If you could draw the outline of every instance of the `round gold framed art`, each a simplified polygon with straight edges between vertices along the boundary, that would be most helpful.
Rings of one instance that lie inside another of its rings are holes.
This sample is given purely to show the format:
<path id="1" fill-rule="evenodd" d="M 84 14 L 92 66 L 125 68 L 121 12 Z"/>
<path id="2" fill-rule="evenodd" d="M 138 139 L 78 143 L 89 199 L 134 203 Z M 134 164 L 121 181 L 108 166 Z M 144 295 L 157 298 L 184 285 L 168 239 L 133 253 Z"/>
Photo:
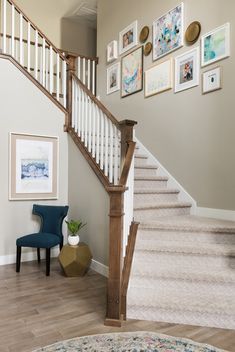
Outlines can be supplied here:
<path id="1" fill-rule="evenodd" d="M 143 43 L 148 39 L 149 33 L 149 28 L 148 26 L 144 26 L 141 31 L 139 36 L 139 40 L 142 44 Z"/>
<path id="2" fill-rule="evenodd" d="M 200 35 L 201 31 L 201 26 L 200 22 L 196 21 L 193 21 L 188 27 L 185 33 L 185 40 L 188 45 L 191 45 L 195 43 L 198 39 Z"/>

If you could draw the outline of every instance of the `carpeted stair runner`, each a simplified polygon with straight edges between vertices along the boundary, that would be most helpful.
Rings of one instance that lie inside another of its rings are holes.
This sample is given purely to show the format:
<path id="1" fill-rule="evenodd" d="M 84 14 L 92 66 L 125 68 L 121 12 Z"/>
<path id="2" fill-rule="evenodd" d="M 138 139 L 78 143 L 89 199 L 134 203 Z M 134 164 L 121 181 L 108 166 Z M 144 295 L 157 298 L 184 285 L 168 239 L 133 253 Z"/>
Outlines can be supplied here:
<path id="1" fill-rule="evenodd" d="M 190 215 L 191 204 L 178 199 L 181 190 L 168 187 L 168 176 L 159 175 L 159 166 L 148 160 L 148 156 L 138 147 L 135 157 L 134 213 L 135 220 L 140 222 L 136 244 L 127 298 L 127 317 L 137 319 L 225 328 L 235 329 L 235 222 L 204 218 Z"/>

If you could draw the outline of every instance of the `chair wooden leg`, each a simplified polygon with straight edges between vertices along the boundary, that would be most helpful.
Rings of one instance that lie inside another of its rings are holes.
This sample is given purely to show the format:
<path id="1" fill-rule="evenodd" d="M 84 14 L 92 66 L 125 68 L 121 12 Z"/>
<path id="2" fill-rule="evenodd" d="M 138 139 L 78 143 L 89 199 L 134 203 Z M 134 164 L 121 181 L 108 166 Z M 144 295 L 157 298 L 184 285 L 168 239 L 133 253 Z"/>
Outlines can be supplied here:
<path id="1" fill-rule="evenodd" d="M 21 247 L 19 246 L 17 246 L 16 262 L 16 272 L 20 272 L 21 255 Z"/>
<path id="2" fill-rule="evenodd" d="M 37 255 L 38 263 L 40 263 L 41 262 L 40 249 L 41 248 L 37 248 Z"/>
<path id="3" fill-rule="evenodd" d="M 49 276 L 50 274 L 50 248 L 47 248 L 46 251 L 46 276 Z"/>

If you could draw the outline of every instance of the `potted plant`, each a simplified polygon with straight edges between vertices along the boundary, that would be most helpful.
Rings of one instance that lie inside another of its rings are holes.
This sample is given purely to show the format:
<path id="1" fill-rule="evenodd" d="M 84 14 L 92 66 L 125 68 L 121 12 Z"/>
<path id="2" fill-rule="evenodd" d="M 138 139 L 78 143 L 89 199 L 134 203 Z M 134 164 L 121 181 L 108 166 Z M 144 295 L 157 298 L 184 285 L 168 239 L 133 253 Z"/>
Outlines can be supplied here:
<path id="1" fill-rule="evenodd" d="M 71 220 L 69 221 L 65 221 L 67 225 L 67 227 L 70 233 L 68 237 L 68 241 L 69 245 L 77 245 L 79 242 L 80 238 L 78 234 L 78 233 L 86 224 L 82 223 L 82 221 L 78 220 Z"/>

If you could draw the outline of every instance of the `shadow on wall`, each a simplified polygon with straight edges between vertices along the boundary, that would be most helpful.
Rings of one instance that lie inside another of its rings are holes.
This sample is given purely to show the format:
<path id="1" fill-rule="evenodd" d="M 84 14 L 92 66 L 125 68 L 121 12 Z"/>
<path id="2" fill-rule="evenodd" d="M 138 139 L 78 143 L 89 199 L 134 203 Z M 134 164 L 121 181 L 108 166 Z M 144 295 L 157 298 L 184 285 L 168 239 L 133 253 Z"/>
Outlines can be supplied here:
<path id="1" fill-rule="evenodd" d="M 96 33 L 96 28 L 91 28 L 88 24 L 79 22 L 74 19 L 65 18 L 61 18 L 61 49 L 72 52 L 91 57 L 96 57 L 96 40 L 97 42 Z"/>

